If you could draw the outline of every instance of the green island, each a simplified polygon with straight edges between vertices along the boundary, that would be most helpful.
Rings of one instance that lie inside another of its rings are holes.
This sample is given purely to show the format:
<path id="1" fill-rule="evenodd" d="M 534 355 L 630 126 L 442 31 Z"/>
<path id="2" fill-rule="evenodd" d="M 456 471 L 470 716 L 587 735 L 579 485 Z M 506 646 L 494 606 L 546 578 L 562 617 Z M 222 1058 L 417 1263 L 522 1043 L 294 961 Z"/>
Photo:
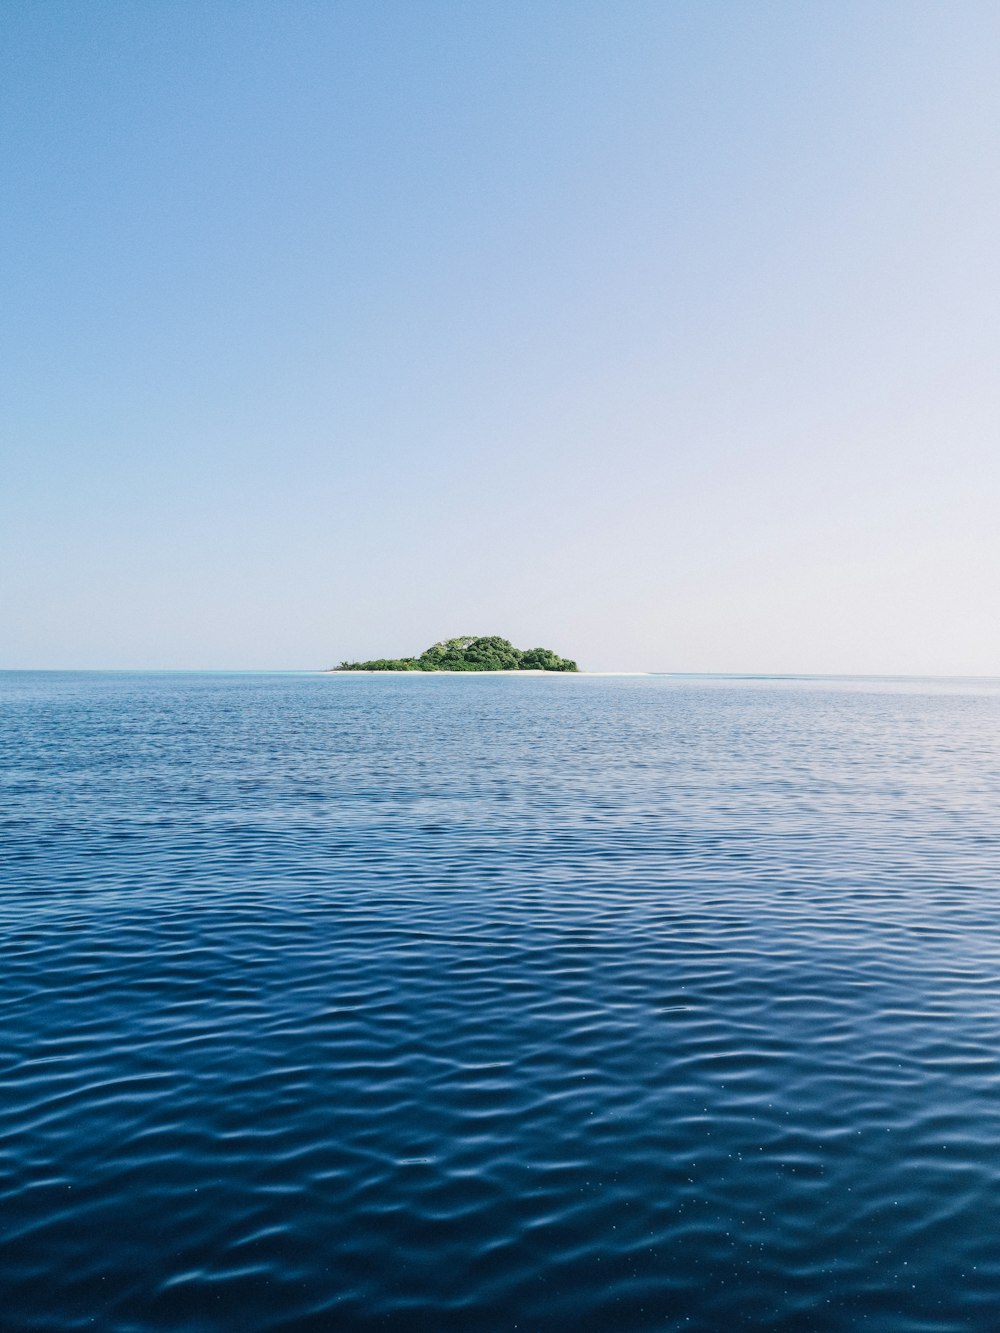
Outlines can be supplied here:
<path id="1" fill-rule="evenodd" d="M 547 648 L 516 649 L 508 640 L 495 636 L 466 636 L 438 642 L 417 657 L 397 659 L 379 659 L 361 662 L 341 662 L 333 671 L 531 671 L 576 672 L 578 668 L 575 662 L 561 657 Z"/>

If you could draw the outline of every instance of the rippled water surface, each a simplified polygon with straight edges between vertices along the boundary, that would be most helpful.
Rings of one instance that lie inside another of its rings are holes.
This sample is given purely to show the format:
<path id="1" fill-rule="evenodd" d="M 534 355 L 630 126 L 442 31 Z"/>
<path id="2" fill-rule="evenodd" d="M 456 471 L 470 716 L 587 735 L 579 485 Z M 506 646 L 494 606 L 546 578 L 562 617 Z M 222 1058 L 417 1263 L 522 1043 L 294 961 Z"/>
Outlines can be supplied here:
<path id="1" fill-rule="evenodd" d="M 0 1001 L 0 1327 L 19 1330 L 528 1329 L 994 1330 L 1000 1326 L 1000 695 L 992 682 L 756 681 L 588 678 L 16 674 L 0 676 Z"/>

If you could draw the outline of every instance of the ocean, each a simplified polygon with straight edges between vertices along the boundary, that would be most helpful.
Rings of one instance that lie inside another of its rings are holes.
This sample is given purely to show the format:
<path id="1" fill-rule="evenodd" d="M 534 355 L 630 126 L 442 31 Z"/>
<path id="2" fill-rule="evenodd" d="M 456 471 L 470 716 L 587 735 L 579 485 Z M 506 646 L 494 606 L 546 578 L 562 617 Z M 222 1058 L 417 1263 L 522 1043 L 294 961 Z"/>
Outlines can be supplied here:
<path id="1" fill-rule="evenodd" d="M 876 1330 L 927 1333 L 1000 1327 L 1000 683 L 993 681 L 25 672 L 0 674 L 0 1320 L 4 1332 L 261 1333 L 267 1330 Z"/>

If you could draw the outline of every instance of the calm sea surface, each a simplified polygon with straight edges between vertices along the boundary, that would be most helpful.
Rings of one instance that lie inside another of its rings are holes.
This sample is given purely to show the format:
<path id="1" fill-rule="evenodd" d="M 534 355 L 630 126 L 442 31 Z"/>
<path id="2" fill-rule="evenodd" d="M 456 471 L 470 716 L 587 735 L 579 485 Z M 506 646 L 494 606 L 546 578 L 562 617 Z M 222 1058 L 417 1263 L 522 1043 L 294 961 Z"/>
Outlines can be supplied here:
<path id="1" fill-rule="evenodd" d="M 0 1328 L 37 1331 L 490 1330 L 996 1330 L 1000 1325 L 1000 685 L 988 682 L 10 673 L 0 676 Z"/>

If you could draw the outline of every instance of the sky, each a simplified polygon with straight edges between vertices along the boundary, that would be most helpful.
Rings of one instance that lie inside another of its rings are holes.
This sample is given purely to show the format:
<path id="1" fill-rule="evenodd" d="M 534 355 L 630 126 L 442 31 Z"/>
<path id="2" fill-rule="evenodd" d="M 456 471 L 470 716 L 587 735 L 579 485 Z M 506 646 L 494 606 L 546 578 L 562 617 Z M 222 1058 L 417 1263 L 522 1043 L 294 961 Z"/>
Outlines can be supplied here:
<path id="1" fill-rule="evenodd" d="M 0 668 L 319 668 L 346 658 L 411 654 L 444 637 L 479 632 L 552 648 L 594 670 L 1000 675 L 1000 7 L 992 0 L 781 0 L 450 0 L 6 1 L 0 29 Z"/>

